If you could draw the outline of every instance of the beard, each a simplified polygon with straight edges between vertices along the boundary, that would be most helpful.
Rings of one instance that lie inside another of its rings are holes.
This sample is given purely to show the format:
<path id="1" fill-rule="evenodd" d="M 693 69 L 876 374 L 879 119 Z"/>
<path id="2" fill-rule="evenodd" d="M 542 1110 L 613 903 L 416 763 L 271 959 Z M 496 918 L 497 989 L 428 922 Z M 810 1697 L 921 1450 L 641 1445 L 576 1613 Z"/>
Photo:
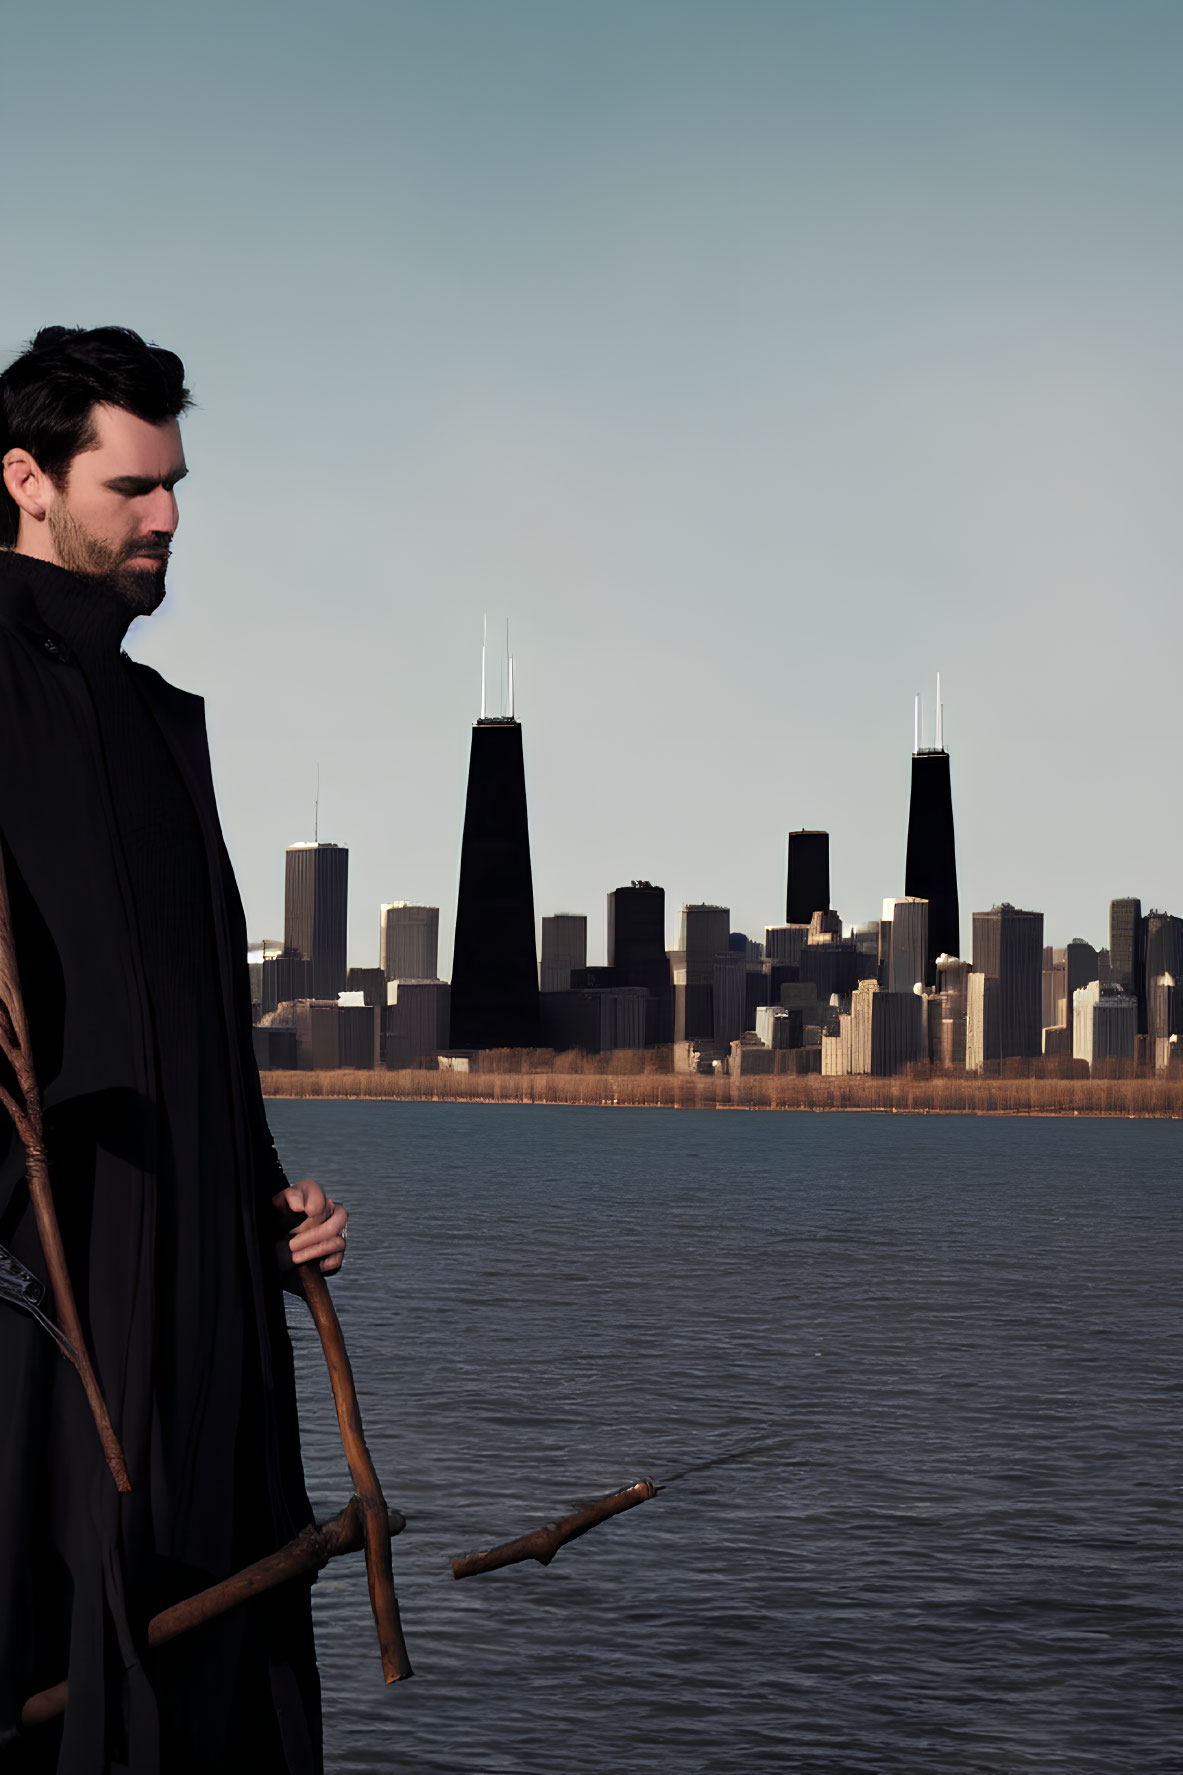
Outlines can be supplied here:
<path id="1" fill-rule="evenodd" d="M 60 564 L 67 570 L 100 583 L 136 616 L 152 614 L 164 600 L 170 537 L 165 533 L 155 533 L 151 538 L 114 542 L 88 533 L 74 518 L 60 498 L 54 500 L 48 512 L 48 527 Z"/>

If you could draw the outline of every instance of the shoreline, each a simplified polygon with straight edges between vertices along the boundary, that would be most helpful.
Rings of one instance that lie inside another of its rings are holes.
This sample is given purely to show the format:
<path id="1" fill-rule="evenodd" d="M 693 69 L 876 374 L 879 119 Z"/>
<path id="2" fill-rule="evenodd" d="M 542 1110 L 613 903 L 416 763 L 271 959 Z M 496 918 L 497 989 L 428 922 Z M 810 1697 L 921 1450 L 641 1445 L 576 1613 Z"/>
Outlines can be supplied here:
<path id="1" fill-rule="evenodd" d="M 343 1070 L 331 1072 L 262 1072 L 261 1079 L 265 1099 L 510 1104 L 537 1106 L 737 1110 L 777 1112 L 1099 1117 L 1130 1119 L 1183 1119 L 1183 1079 L 1148 1076 L 1117 1078 L 982 1077 L 944 1073 L 886 1078 L 797 1076 L 738 1077 L 660 1073 L 501 1073 L 360 1072 Z"/>

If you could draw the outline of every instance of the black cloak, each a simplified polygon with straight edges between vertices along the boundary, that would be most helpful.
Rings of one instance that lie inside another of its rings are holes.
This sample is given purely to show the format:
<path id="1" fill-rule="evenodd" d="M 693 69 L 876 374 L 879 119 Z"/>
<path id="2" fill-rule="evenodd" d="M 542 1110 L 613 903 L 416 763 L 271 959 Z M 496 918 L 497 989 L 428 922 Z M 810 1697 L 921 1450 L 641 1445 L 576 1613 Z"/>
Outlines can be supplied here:
<path id="1" fill-rule="evenodd" d="M 321 1769 L 319 1705 L 307 1585 L 295 1585 L 183 1640 L 184 1658 L 145 1645 L 151 1613 L 288 1541 L 311 1519 L 300 1460 L 291 1351 L 284 1320 L 272 1196 L 286 1184 L 267 1126 L 251 1044 L 245 921 L 217 816 L 201 701 L 118 654 L 118 636 L 81 638 L 48 617 L 101 595 L 59 568 L 0 553 L 0 832 L 57 1207 L 71 1278 L 98 1378 L 129 1465 L 131 1495 L 115 1492 L 77 1376 L 33 1318 L 0 1303 L 0 1771 L 56 1769 L 59 1775 L 176 1775 L 206 1726 L 230 1740 L 219 1769 L 314 1775 Z M 17 1138 L 0 1115 L 0 1245 L 45 1278 Z M 19 1731 L 22 1701 L 68 1676 L 70 1696 L 63 1725 Z M 192 905 L 197 976 L 185 980 L 188 945 L 168 949 L 159 935 L 177 895 Z M 145 878 L 144 856 L 162 873 Z"/>

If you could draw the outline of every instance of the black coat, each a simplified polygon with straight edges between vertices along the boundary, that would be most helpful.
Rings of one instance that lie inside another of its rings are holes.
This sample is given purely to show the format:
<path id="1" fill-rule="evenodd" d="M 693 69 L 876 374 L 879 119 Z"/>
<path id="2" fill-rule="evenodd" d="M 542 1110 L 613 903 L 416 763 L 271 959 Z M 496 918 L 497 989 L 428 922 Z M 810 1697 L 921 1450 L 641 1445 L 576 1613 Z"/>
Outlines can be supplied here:
<path id="1" fill-rule="evenodd" d="M 155 1540 L 148 1475 L 152 1454 L 160 1122 L 152 1019 L 127 867 L 92 696 L 70 648 L 41 620 L 25 564 L 0 557 L 0 829 L 22 980 L 44 1110 L 51 1175 L 71 1276 L 96 1371 L 128 1462 L 133 1492 L 120 1498 L 105 1466 L 78 1378 L 34 1320 L 0 1303 L 0 1770 L 43 1766 L 32 1734 L 17 1729 L 26 1696 L 67 1676 L 71 1692 L 55 1766 L 61 1775 L 157 1775 L 160 1764 L 154 1657 L 146 1650 L 146 1624 L 154 1603 Z M 271 1197 L 285 1182 L 267 1126 L 251 1046 L 245 920 L 217 818 L 201 700 L 171 686 L 148 667 L 126 664 L 192 803 L 208 870 L 220 1029 L 230 1082 L 226 1150 L 233 1153 L 242 1238 L 243 1315 L 252 1366 L 251 1431 L 258 1455 L 251 1506 L 263 1552 L 287 1542 L 311 1517 L 300 1462 L 291 1351 L 284 1320 Z M 320 1768 L 319 1719 L 307 1589 L 289 1589 L 262 1628 L 284 1754 L 273 1766 L 308 1775 Z M 44 1277 L 19 1143 L 0 1113 L 0 1243 Z M 216 1648 L 206 1674 L 218 1681 Z"/>

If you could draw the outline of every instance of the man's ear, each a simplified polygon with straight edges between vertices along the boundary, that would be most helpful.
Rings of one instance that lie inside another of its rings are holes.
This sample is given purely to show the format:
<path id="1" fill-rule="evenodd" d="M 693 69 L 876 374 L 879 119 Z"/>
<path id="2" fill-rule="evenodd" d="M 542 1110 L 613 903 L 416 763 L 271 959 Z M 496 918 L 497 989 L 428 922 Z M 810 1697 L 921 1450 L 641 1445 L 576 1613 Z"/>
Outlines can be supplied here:
<path id="1" fill-rule="evenodd" d="M 3 476 L 5 487 L 21 511 L 34 520 L 43 520 L 52 502 L 54 489 L 51 481 L 28 451 L 22 448 L 13 448 L 6 453 L 3 460 Z"/>

